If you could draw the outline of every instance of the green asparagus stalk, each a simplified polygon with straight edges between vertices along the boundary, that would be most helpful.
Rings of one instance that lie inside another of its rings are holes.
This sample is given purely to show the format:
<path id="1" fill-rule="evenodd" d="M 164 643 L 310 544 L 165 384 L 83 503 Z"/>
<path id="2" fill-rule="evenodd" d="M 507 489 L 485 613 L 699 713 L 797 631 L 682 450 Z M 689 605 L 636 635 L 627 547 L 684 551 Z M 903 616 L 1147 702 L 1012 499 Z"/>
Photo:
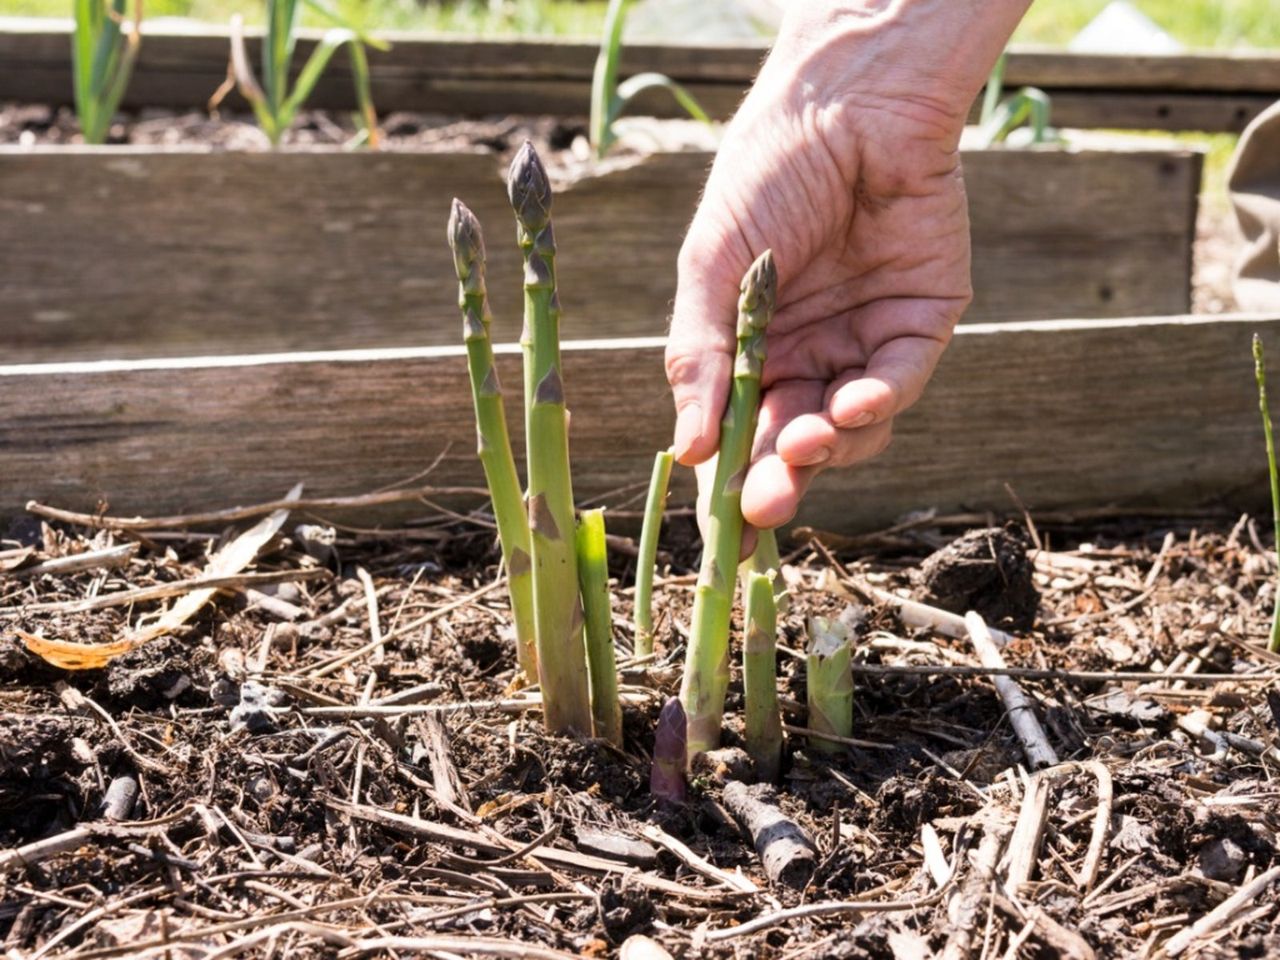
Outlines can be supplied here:
<path id="1" fill-rule="evenodd" d="M 507 192 L 517 220 L 517 238 L 524 256 L 524 330 L 521 340 L 525 355 L 526 443 L 528 466 L 528 513 L 531 536 L 537 659 L 545 722 L 550 732 L 592 733 L 592 723 L 574 538 L 574 510 L 568 450 L 567 415 L 561 369 L 559 334 L 560 310 L 555 281 L 555 243 L 550 217 L 552 197 L 548 176 L 531 144 L 526 142 L 511 164 Z"/>
<path id="2" fill-rule="evenodd" d="M 816 616 L 809 621 L 809 642 L 807 662 L 808 727 L 816 731 L 846 738 L 852 735 L 853 713 L 853 683 L 851 667 L 851 638 L 848 628 L 838 621 Z M 810 737 L 808 743 L 810 751 L 821 753 L 836 753 L 845 749 L 838 742 L 818 737 Z"/>
<path id="3" fill-rule="evenodd" d="M 745 740 L 747 753 L 753 760 L 759 780 L 775 781 L 779 773 L 782 747 L 782 729 L 777 695 L 776 660 L 777 627 L 773 575 L 754 572 L 748 572 L 745 591 L 747 624 L 744 641 Z"/>
<path id="4" fill-rule="evenodd" d="M 608 576 L 606 535 L 603 508 L 583 511 L 578 524 L 576 542 L 578 569 L 584 613 L 588 672 L 595 735 L 622 747 L 622 720 L 618 692 L 618 678 L 612 631 L 612 617 Z"/>
<path id="5" fill-rule="evenodd" d="M 1266 376 L 1262 340 L 1256 333 L 1252 340 L 1255 363 L 1255 375 L 1263 424 L 1272 499 L 1275 549 L 1280 560 L 1280 478 L 1278 474 L 1273 431 L 1266 391 Z M 1269 646 L 1271 653 L 1280 652 L 1280 577 L 1277 578 L 1276 596 L 1273 602 L 1273 618 Z"/>
<path id="6" fill-rule="evenodd" d="M 454 198 L 448 226 L 448 237 L 459 282 L 459 297 L 477 427 L 479 456 L 488 483 L 508 578 L 519 665 L 530 683 L 538 677 L 537 670 L 530 536 L 523 495 L 510 444 L 501 386 L 496 370 L 489 330 L 490 318 L 485 282 L 485 248 L 479 222 L 466 206 Z"/>
<path id="7" fill-rule="evenodd" d="M 781 559 L 775 530 L 770 528 L 757 530 L 757 543 L 755 551 L 740 567 L 740 577 L 744 597 L 748 593 L 750 573 L 767 573 L 773 570 L 776 575 L 772 579 L 777 615 L 785 614 L 789 608 L 790 596 L 781 575 Z"/>
<path id="8" fill-rule="evenodd" d="M 718 458 L 711 493 L 700 573 L 695 595 L 690 637 L 680 695 L 688 721 L 688 758 L 718 747 L 725 695 L 729 676 L 728 662 L 731 607 L 740 556 L 743 521 L 740 507 L 741 493 L 756 428 L 765 350 L 765 332 L 772 314 L 776 291 L 776 271 L 771 251 L 766 251 L 749 269 L 742 281 L 737 332 L 737 353 L 730 396 L 721 427 Z"/>
<path id="9" fill-rule="evenodd" d="M 638 554 L 634 598 L 634 620 L 636 627 L 634 652 L 637 657 L 649 656 L 653 653 L 654 629 L 652 594 L 657 551 L 674 453 L 669 449 L 656 453 L 647 497 Z"/>

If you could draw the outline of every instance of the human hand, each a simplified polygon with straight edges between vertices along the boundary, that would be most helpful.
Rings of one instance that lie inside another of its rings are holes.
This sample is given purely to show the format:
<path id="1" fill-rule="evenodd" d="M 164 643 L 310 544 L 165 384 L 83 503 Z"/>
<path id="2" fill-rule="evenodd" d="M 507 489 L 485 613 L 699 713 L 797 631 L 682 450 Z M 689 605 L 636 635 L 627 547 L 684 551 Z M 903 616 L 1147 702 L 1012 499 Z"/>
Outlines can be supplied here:
<path id="1" fill-rule="evenodd" d="M 791 519 L 813 475 L 828 467 L 849 465 L 880 453 L 889 443 L 894 417 L 918 399 L 970 297 L 968 220 L 957 145 L 969 106 L 1029 0 L 994 0 L 980 16 L 953 0 L 901 0 L 878 13 L 849 2 L 792 4 L 774 50 L 727 132 L 679 257 L 678 287 L 665 362 L 677 409 L 676 455 L 685 464 L 700 464 L 699 485 L 705 489 L 729 387 L 739 279 L 757 255 L 772 247 L 779 275 L 778 306 L 768 333 L 762 400 L 753 461 L 742 492 L 742 512 L 749 525 L 772 528 Z"/>

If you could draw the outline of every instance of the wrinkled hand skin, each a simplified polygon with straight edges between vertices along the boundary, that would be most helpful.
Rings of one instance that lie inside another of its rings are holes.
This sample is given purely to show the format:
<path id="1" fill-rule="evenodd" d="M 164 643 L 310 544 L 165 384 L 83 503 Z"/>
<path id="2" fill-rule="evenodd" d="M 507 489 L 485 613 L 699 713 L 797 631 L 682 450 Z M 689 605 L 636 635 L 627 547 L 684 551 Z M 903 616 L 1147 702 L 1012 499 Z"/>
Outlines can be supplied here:
<path id="1" fill-rule="evenodd" d="M 968 109 L 1029 0 L 898 0 L 878 4 L 807 0 L 791 4 L 773 52 L 729 127 L 680 254 L 677 293 L 665 361 L 678 413 L 675 446 L 679 462 L 699 465 L 700 487 L 706 490 L 730 380 L 738 283 L 754 257 L 771 246 L 779 272 L 778 309 L 769 328 L 761 410 L 754 455 L 741 503 L 748 524 L 767 528 L 789 521 L 813 476 L 821 469 L 850 465 L 880 453 L 890 441 L 894 417 L 918 399 L 971 296 L 969 230 L 958 143 Z"/>

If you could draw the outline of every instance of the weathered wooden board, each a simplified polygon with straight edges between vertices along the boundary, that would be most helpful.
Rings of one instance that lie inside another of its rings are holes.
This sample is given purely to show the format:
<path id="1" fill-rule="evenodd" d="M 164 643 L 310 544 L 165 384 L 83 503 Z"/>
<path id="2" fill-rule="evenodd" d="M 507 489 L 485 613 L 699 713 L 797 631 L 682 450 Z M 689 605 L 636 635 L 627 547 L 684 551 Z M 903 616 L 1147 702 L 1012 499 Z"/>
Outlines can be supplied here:
<path id="1" fill-rule="evenodd" d="M 959 331 L 922 402 L 898 419 L 895 442 L 884 456 L 856 470 L 823 475 L 809 495 L 801 520 L 844 531 L 880 526 L 907 511 L 932 507 L 942 510 L 1009 509 L 1006 482 L 1034 509 L 1124 506 L 1176 508 L 1214 504 L 1250 507 L 1267 498 L 1265 459 L 1253 383 L 1250 337 L 1257 330 L 1280 351 L 1280 316 L 1029 323 L 972 326 Z M 464 356 L 454 347 L 401 351 L 0 367 L 0 514 L 14 515 L 28 498 L 86 510 L 105 498 L 114 512 L 154 515 L 245 504 L 277 498 L 300 479 L 314 496 L 359 494 L 412 476 L 440 457 L 430 481 L 441 485 L 480 484 Z M 669 444 L 673 420 L 658 340 L 579 343 L 565 347 L 564 362 L 573 422 L 572 446 L 577 493 L 581 498 L 647 481 L 653 450 Z M 510 397 L 519 394 L 519 356 L 505 348 L 499 363 Z M 677 503 L 691 496 L 690 471 L 679 470 L 674 485 Z M 393 517 L 386 513 L 358 517 L 363 524 Z"/>
<path id="2" fill-rule="evenodd" d="M 271 154 L 166 152 L 124 148 L 0 149 L 0 325 L 9 362 L 446 344 L 459 337 L 455 280 L 443 232 L 451 197 L 463 197 L 487 226 L 491 293 L 500 339 L 517 338 L 520 266 L 499 165 L 491 155 L 313 152 Z M 1115 151 L 979 151 L 965 154 L 974 244 L 975 300 L 969 320 L 1000 321 L 1031 316 L 1130 316 L 1187 312 L 1200 156 L 1192 152 L 1145 148 Z M 709 155 L 686 153 L 619 160 L 561 186 L 555 209 L 566 336 L 580 339 L 663 334 L 675 284 L 676 255 L 710 161 Z"/>
<path id="3" fill-rule="evenodd" d="M 1008 86 L 1037 85 L 1053 95 L 1060 125 L 1235 131 L 1280 95 L 1280 58 L 1272 54 L 1197 53 L 1166 57 L 1139 57 L 1073 54 L 1051 49 L 1021 49 L 1011 54 L 1006 75 Z M 543 112 L 576 117 L 586 113 L 596 44 L 558 40 L 488 41 L 393 35 L 391 51 L 370 53 L 375 99 L 382 111 L 405 110 L 470 114 Z M 126 105 L 201 108 L 225 77 L 228 45 L 226 31 L 210 27 L 193 34 L 148 30 Z M 767 50 L 760 44 L 701 46 L 640 44 L 626 48 L 623 74 L 654 70 L 682 81 L 718 117 L 731 115 Z M 45 21 L 0 20 L 0 100 L 65 103 L 71 98 L 68 28 Z M 316 107 L 351 108 L 352 90 L 346 61 L 338 56 L 311 100 Z M 662 116 L 678 110 L 668 97 L 656 91 L 638 101 L 636 109 Z M 304 55 L 314 37 L 299 46 Z"/>

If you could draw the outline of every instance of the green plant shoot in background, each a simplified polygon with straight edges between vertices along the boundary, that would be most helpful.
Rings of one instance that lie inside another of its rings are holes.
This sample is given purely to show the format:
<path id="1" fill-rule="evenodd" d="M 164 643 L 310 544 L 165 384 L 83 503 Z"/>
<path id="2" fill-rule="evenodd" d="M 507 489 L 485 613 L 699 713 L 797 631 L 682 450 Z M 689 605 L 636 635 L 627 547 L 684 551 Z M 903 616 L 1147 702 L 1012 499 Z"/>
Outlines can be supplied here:
<path id="1" fill-rule="evenodd" d="M 661 74 L 650 72 L 640 73 L 619 84 L 618 77 L 627 7 L 631 0 L 610 0 L 606 15 L 603 35 L 593 75 L 589 128 L 590 142 L 597 158 L 603 157 L 617 137 L 613 126 L 630 101 L 646 90 L 657 88 L 669 90 L 676 101 L 694 119 L 710 124 L 710 118 L 695 99 L 680 84 Z"/>
<path id="2" fill-rule="evenodd" d="M 369 146 L 377 147 L 376 111 L 373 107 L 365 45 L 381 50 L 389 49 L 386 43 L 371 38 L 344 21 L 338 13 L 317 0 L 266 0 L 267 22 L 262 44 L 262 81 L 260 85 L 251 67 L 244 40 L 242 18 L 237 14 L 231 18 L 231 58 L 228 79 L 211 100 L 211 107 L 217 105 L 233 85 L 249 103 L 260 125 L 273 145 L 277 146 L 310 96 L 334 53 L 343 45 L 347 45 L 358 107 L 357 121 Z M 290 75 L 303 3 L 338 25 L 323 35 L 291 85 Z"/>
<path id="3" fill-rule="evenodd" d="M 1034 145 L 1059 140 L 1056 132 L 1049 125 L 1051 103 L 1048 94 L 1036 87 L 1024 87 L 1002 101 L 1003 80 L 1007 54 L 1002 54 L 990 74 L 985 88 L 979 123 L 979 145 L 985 147 L 1008 141 L 1010 134 L 1025 123 L 1029 130 L 1029 142 Z"/>
<path id="4" fill-rule="evenodd" d="M 1278 474 L 1273 432 L 1266 391 L 1266 376 L 1262 340 L 1256 333 L 1252 343 L 1260 410 L 1263 424 L 1271 492 L 1275 542 L 1278 562 L 1280 560 L 1280 478 Z M 1280 576 L 1276 584 L 1277 594 L 1273 601 L 1273 620 L 1269 645 L 1269 650 L 1274 653 L 1280 652 Z"/>
<path id="5" fill-rule="evenodd" d="M 140 48 L 142 8 L 140 0 L 75 0 L 73 44 L 75 105 L 84 140 L 92 145 L 103 143 L 114 115 L 125 92 Z M 132 16 L 126 30 L 125 12 Z"/>

